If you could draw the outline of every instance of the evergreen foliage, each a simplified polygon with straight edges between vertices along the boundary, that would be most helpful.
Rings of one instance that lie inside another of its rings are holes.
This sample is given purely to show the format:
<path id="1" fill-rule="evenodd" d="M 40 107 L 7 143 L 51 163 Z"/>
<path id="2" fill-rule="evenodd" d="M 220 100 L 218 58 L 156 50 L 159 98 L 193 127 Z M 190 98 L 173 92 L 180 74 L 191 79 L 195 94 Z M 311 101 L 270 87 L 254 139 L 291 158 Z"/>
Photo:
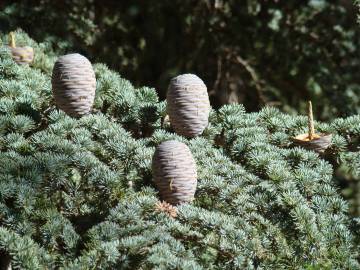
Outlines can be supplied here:
<path id="1" fill-rule="evenodd" d="M 11 257 L 12 267 L 22 269 L 283 269 L 359 269 L 358 224 L 348 216 L 349 205 L 339 194 L 334 171 L 346 171 L 350 178 L 360 179 L 360 116 L 337 119 L 331 123 L 316 123 L 318 131 L 334 133 L 333 145 L 323 158 L 313 152 L 292 146 L 290 137 L 306 131 L 307 117 L 284 114 L 273 108 L 266 108 L 257 113 L 246 113 L 243 105 L 227 105 L 210 113 L 210 124 L 202 136 L 189 140 L 175 134 L 164 120 L 167 103 L 159 101 L 155 90 L 147 87 L 137 88 L 101 63 L 94 65 L 97 81 L 97 85 L 94 113 L 75 120 L 54 107 L 51 91 L 50 78 L 55 58 L 46 44 L 36 44 L 23 33 L 18 31 L 19 41 L 35 47 L 35 63 L 31 66 L 19 66 L 13 62 L 6 47 L 2 47 L 0 66 L 0 249 Z M 152 181 L 151 161 L 156 145 L 168 139 L 175 139 L 188 145 L 197 163 L 198 175 L 198 186 L 194 202 L 178 207 L 176 219 L 154 209 L 159 201 Z M 6 45 L 6 36 L 1 35 L 2 42 Z"/>

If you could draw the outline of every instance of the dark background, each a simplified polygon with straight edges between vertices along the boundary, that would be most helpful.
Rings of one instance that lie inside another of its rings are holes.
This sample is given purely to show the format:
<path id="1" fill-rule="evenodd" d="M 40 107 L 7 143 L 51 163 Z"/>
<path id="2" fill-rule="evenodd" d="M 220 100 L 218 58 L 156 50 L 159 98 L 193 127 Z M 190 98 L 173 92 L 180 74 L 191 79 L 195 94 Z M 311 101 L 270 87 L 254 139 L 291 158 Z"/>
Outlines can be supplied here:
<path id="1" fill-rule="evenodd" d="M 238 1 L 206 0 L 143 0 L 99 1 L 89 0 L 55 1 L 51 0 L 9 1 L 1 1 L 0 26 L 4 32 L 22 27 L 34 40 L 51 42 L 58 53 L 76 51 L 86 55 L 91 61 L 105 63 L 137 86 L 144 85 L 155 87 L 161 98 L 165 98 L 167 86 L 170 78 L 181 73 L 195 73 L 204 80 L 208 88 L 212 106 L 217 108 L 223 104 L 234 102 L 243 103 L 248 111 L 256 111 L 265 105 L 272 105 L 290 113 L 305 113 L 306 100 L 313 100 L 316 119 L 325 120 L 360 113 L 360 79 L 359 26 L 357 22 L 357 8 L 352 0 L 313 0 L 309 1 L 257 0 Z"/>

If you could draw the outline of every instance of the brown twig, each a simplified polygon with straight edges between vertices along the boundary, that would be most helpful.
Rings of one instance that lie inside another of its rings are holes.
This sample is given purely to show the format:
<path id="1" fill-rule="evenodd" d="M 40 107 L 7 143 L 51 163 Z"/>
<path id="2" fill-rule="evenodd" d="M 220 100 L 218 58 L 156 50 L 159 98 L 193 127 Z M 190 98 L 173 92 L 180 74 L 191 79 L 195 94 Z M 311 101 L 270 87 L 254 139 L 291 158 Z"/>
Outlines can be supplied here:
<path id="1" fill-rule="evenodd" d="M 216 79 L 214 83 L 213 89 L 209 92 L 209 95 L 215 94 L 217 90 L 219 87 L 222 75 L 222 57 L 219 55 L 217 59 L 217 74 Z"/>
<path id="2" fill-rule="evenodd" d="M 261 105 L 265 105 L 267 103 L 266 100 L 265 96 L 263 94 L 263 89 L 261 85 L 260 79 L 258 77 L 255 71 L 248 63 L 248 62 L 241 57 L 240 56 L 236 56 L 235 58 L 238 63 L 239 63 L 247 70 L 255 84 L 255 88 L 256 88 L 259 100 Z"/>

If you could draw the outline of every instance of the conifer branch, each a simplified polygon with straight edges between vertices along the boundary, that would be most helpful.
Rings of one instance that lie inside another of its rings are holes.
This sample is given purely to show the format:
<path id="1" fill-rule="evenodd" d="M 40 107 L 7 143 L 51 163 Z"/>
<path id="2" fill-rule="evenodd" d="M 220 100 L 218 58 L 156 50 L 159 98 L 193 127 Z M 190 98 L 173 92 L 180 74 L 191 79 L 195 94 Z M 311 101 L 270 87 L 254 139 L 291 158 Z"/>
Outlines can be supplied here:
<path id="1" fill-rule="evenodd" d="M 21 32 L 17 32 L 18 38 L 35 47 L 44 60 L 26 68 L 15 65 L 7 52 L 0 60 L 0 249 L 11 256 L 12 267 L 24 269 L 92 269 L 135 269 L 141 267 L 145 269 L 261 269 L 309 268 L 309 264 L 324 268 L 359 269 L 356 234 L 350 226 L 348 204 L 357 211 L 352 203 L 347 204 L 340 195 L 334 182 L 334 171 L 339 166 L 347 167 L 349 178 L 360 179 L 360 115 L 337 119 L 329 123 L 317 123 L 319 130 L 334 133 L 331 151 L 331 164 L 312 151 L 290 146 L 292 136 L 308 125 L 310 134 L 316 137 L 313 125 L 307 124 L 303 117 L 285 114 L 274 108 L 268 107 L 258 112 L 246 113 L 243 105 L 233 104 L 211 111 L 209 127 L 204 135 L 190 140 L 177 135 L 169 129 L 162 127 L 161 118 L 165 116 L 166 102 L 160 102 L 154 89 L 145 87 L 137 89 L 128 81 L 102 64 L 93 65 L 98 81 L 94 108 L 100 111 L 77 120 L 56 109 L 49 109 L 52 98 L 50 82 L 54 59 L 48 56 L 54 53 L 37 45 Z M 165 204 L 155 206 L 160 197 L 152 182 L 152 158 L 156 146 L 167 140 L 177 140 L 186 144 L 194 157 L 198 173 L 198 185 L 194 201 L 174 208 Z M 222 143 L 215 144 L 214 140 L 219 133 Z M 6 34 L 1 34 L 1 39 L 6 41 Z"/>

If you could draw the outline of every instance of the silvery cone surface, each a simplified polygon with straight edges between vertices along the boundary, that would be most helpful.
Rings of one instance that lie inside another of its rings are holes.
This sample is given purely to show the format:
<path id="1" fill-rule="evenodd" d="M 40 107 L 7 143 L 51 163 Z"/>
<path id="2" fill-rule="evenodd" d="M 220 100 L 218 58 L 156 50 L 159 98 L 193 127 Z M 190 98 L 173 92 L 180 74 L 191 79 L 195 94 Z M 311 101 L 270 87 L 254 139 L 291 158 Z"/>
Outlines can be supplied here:
<path id="1" fill-rule="evenodd" d="M 59 57 L 54 66 L 52 76 L 52 86 L 54 98 L 58 108 L 62 110 L 69 115 L 73 117 L 80 117 L 89 113 L 90 113 L 94 102 L 96 86 L 96 80 L 94 71 L 90 62 L 87 58 L 77 53 L 69 54 Z"/>
<path id="2" fill-rule="evenodd" d="M 190 138 L 200 135 L 208 125 L 208 121 L 210 109 L 210 104 L 206 86 L 202 80 L 197 76 L 193 74 L 184 74 L 176 77 L 171 80 L 168 88 L 167 97 L 167 110 L 171 124 L 177 134 Z"/>
<path id="3" fill-rule="evenodd" d="M 152 167 L 154 182 L 159 192 L 161 199 L 171 204 L 176 205 L 183 203 L 193 201 L 197 183 L 197 173 L 195 161 L 188 147 L 183 143 L 174 140 L 170 140 L 161 143 L 156 149 L 152 161 Z"/>
<path id="4" fill-rule="evenodd" d="M 13 60 L 18 64 L 20 65 L 29 64 L 33 61 L 34 57 L 34 49 L 31 47 L 10 47 L 11 52 Z"/>

